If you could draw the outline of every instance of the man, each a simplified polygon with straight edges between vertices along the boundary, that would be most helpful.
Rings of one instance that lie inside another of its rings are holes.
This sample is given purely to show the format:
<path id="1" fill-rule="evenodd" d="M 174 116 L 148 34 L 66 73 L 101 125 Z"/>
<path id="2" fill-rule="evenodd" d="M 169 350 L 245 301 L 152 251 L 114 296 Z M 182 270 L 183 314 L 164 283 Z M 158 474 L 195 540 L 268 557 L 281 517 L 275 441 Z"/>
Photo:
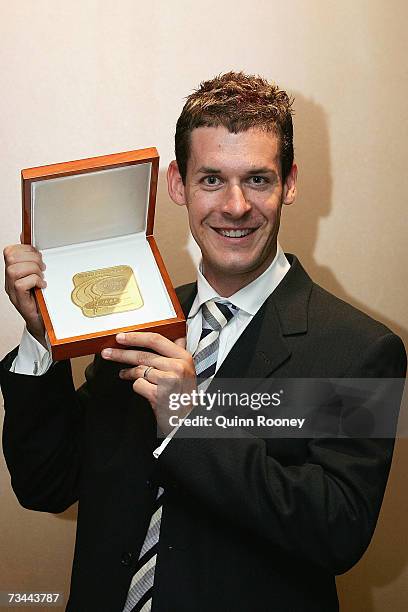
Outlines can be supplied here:
<path id="1" fill-rule="evenodd" d="M 292 106 L 286 93 L 258 77 L 229 73 L 205 83 L 188 98 L 176 128 L 176 159 L 168 169 L 168 190 L 175 203 L 187 208 L 191 231 L 203 254 L 196 284 L 180 287 L 178 294 L 188 319 L 187 345 L 182 339 L 172 342 L 155 334 L 131 333 L 117 336 L 124 349 L 104 350 L 87 372 L 87 383 L 75 395 L 68 361 L 50 365 L 43 328 L 30 289 L 45 285 L 41 255 L 26 245 L 5 248 L 7 289 L 11 300 L 26 321 L 27 331 L 19 348 L 4 359 L 1 377 L 6 406 L 4 448 L 14 490 L 24 507 L 58 513 L 79 499 L 78 529 L 68 610 L 75 612 L 149 610 L 160 612 L 213 611 L 330 612 L 338 609 L 334 575 L 348 570 L 363 554 L 374 532 L 391 461 L 393 440 L 322 437 L 314 439 L 262 439 L 246 433 L 236 439 L 190 439 L 170 427 L 167 411 L 158 410 L 157 385 L 164 380 L 195 385 L 196 374 L 214 386 L 220 378 L 329 378 L 404 377 L 407 358 L 401 341 L 390 330 L 315 285 L 294 256 L 285 256 L 277 243 L 282 206 L 294 203 L 298 170 L 293 162 Z M 156 422 L 166 437 L 163 443 L 156 436 Z M 32 376 L 35 361 L 38 376 Z"/>

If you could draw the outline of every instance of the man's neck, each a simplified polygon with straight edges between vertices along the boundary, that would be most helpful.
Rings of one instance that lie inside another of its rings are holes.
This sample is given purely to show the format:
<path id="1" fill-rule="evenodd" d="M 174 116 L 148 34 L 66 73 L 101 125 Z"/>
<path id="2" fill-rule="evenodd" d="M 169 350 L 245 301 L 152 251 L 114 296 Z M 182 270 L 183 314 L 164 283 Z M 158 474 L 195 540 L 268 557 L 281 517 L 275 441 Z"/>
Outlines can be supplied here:
<path id="1" fill-rule="evenodd" d="M 229 275 L 220 274 L 213 270 L 206 268 L 205 262 L 202 263 L 202 273 L 206 280 L 217 293 L 221 297 L 229 298 L 229 297 L 248 285 L 265 272 L 274 260 L 276 256 L 277 250 L 276 248 L 273 257 L 267 259 L 262 266 L 255 269 L 251 272 L 246 272 L 242 274 L 227 274 Z"/>

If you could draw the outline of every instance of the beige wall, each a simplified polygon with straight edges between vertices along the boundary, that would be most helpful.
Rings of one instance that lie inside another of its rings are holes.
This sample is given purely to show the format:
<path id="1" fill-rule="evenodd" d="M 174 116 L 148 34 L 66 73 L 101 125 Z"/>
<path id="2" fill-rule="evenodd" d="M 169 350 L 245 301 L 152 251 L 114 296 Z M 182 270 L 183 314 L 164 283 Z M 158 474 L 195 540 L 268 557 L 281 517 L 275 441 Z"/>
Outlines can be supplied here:
<path id="1" fill-rule="evenodd" d="M 408 176 L 405 170 L 408 115 L 405 29 L 408 13 L 404 0 L 342 0 L 293 0 L 289 3 L 276 0 L 208 0 L 204 3 L 124 0 L 77 0 L 63 3 L 50 0 L 0 1 L 1 122 L 0 245 L 16 242 L 20 229 L 20 168 L 155 145 L 161 153 L 162 166 L 156 229 L 158 240 L 175 284 L 191 279 L 196 252 L 189 240 L 183 210 L 172 207 L 166 194 L 163 172 L 172 155 L 174 125 L 185 95 L 201 80 L 228 69 L 242 69 L 272 78 L 296 96 L 296 150 L 300 173 L 300 194 L 296 205 L 285 211 L 282 241 L 286 248 L 299 254 L 310 273 L 325 287 L 382 320 L 408 340 L 407 283 L 406 266 L 408 261 L 406 200 Z M 7 471 L 2 465 L 0 488 L 0 590 L 67 590 L 75 528 L 75 509 L 56 517 L 20 509 L 11 490 Z M 406 611 L 408 595 L 408 498 L 405 468 L 408 458 L 407 440 L 400 440 L 378 529 L 368 552 L 355 569 L 339 579 L 343 612 Z M 4 293 L 0 293 L 1 355 L 18 343 L 22 325 Z M 80 378 L 84 360 L 77 360 L 74 367 Z M 181 247 L 187 257 L 177 256 Z"/>

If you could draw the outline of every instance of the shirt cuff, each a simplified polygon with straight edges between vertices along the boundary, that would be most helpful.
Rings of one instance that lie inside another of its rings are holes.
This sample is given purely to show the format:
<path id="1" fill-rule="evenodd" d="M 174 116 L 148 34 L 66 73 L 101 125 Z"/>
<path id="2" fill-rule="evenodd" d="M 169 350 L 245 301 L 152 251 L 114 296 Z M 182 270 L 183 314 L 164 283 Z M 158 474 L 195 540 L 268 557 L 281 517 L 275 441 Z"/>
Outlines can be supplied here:
<path id="1" fill-rule="evenodd" d="M 160 446 L 156 448 L 153 452 L 153 456 L 157 459 L 161 454 L 167 446 L 172 438 L 175 434 L 181 425 L 183 423 L 179 423 L 166 437 L 160 445 Z"/>
<path id="2" fill-rule="evenodd" d="M 191 411 L 190 410 L 183 418 L 179 419 L 178 425 L 173 428 L 173 429 L 167 436 L 160 445 L 160 446 L 156 448 L 153 452 L 153 456 L 157 459 L 161 454 L 167 446 L 176 433 L 183 423 L 186 417 L 187 418 L 188 417 Z"/>
<path id="3" fill-rule="evenodd" d="M 19 374 L 39 376 L 44 374 L 49 370 L 52 365 L 51 347 L 47 333 L 45 337 L 48 349 L 36 340 L 25 328 L 20 343 L 18 353 L 10 368 L 10 372 Z"/>

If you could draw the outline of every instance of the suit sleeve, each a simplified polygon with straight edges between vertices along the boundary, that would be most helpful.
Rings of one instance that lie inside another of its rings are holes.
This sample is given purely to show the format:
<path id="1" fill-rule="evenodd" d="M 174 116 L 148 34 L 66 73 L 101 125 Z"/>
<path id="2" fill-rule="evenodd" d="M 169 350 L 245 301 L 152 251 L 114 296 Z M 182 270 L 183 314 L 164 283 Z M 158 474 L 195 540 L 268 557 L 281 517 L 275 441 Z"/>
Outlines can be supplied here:
<path id="1" fill-rule="evenodd" d="M 370 542 L 378 517 L 392 459 L 393 439 L 318 438 L 307 441 L 307 460 L 300 465 L 295 463 L 283 465 L 268 453 L 266 441 L 249 435 L 237 439 L 194 439 L 182 438 L 182 427 L 158 460 L 166 474 L 191 495 L 216 519 L 245 531 L 261 545 L 294 558 L 315 564 L 328 572 L 338 574 L 348 570 L 361 556 Z M 399 338 L 392 334 L 386 334 L 375 341 L 354 363 L 347 374 L 347 378 L 404 378 L 406 370 L 406 358 L 404 346 Z"/>
<path id="2" fill-rule="evenodd" d="M 53 512 L 62 512 L 78 499 L 79 478 L 81 466 L 82 444 L 84 432 L 85 409 L 90 400 L 87 384 L 76 393 L 72 379 L 70 361 L 57 362 L 45 375 L 33 376 L 13 373 L 8 370 L 17 353 L 16 349 L 2 361 L 0 365 L 0 380 L 4 398 L 5 415 L 3 433 L 3 449 L 7 465 L 10 471 L 12 487 L 20 503 L 29 509 Z"/>

